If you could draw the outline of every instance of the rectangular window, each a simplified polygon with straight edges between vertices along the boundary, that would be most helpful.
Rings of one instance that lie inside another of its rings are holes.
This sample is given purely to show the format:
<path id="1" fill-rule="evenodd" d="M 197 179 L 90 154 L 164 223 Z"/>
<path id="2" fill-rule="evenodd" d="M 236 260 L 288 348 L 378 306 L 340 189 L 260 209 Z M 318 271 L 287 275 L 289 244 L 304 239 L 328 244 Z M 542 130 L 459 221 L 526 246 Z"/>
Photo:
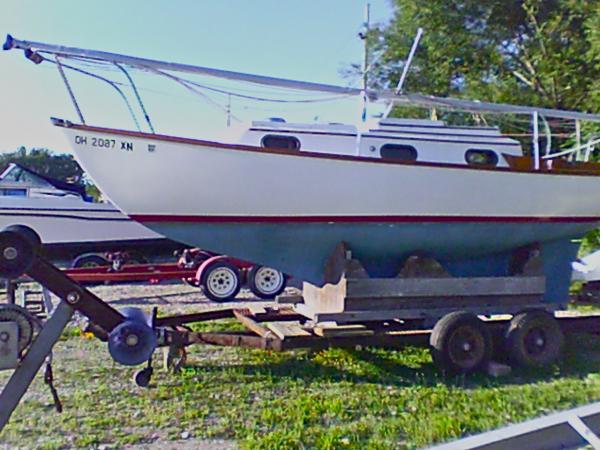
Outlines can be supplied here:
<path id="1" fill-rule="evenodd" d="M 1 189 L 0 190 L 0 195 L 5 196 L 20 196 L 24 197 L 28 194 L 26 189 L 14 188 L 3 188 Z"/>

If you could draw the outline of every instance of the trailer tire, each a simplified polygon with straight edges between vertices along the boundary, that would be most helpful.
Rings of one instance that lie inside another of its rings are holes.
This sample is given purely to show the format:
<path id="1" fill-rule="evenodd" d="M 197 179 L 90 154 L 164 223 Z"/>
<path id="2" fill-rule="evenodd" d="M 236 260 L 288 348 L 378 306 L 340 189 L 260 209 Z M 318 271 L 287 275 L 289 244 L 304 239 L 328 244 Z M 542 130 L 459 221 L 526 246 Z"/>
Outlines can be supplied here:
<path id="1" fill-rule="evenodd" d="M 490 334 L 481 320 L 474 314 L 464 311 L 458 311 L 447 314 L 435 324 L 430 337 L 430 350 L 434 364 L 445 374 L 466 374 L 475 372 L 487 366 L 492 353 L 492 343 Z"/>
<path id="2" fill-rule="evenodd" d="M 211 300 L 217 302 L 221 302 L 233 300 L 237 295 L 241 288 L 241 274 L 237 267 L 224 259 L 219 259 L 204 268 L 202 272 L 201 283 L 204 294 Z"/>
<path id="3" fill-rule="evenodd" d="M 552 315 L 544 311 L 531 311 L 518 314 L 513 317 L 505 334 L 505 349 L 511 365 L 526 368 L 537 368 L 547 366 L 553 363 L 560 357 L 564 343 L 564 336 L 559 324 Z"/>
<path id="4" fill-rule="evenodd" d="M 35 232 L 28 227 L 20 226 L 10 226 L 0 232 L 0 278 L 5 278 L 10 280 L 18 278 L 30 268 L 34 261 L 39 247 L 39 238 Z"/>
<path id="5" fill-rule="evenodd" d="M 71 267 L 74 268 L 92 268 L 97 267 L 110 266 L 110 262 L 105 258 L 99 255 L 95 254 L 83 254 L 76 257 L 73 261 Z"/>
<path id="6" fill-rule="evenodd" d="M 22 238 L 26 239 L 33 249 L 36 255 L 42 247 L 42 242 L 41 238 L 37 232 L 31 228 L 25 225 L 10 225 L 3 230 L 18 233 Z"/>
<path id="7" fill-rule="evenodd" d="M 248 276 L 248 286 L 253 294 L 262 299 L 268 300 L 273 299 L 283 292 L 286 287 L 286 275 L 275 269 L 265 266 L 261 266 L 257 265 L 252 267 L 249 271 Z"/>

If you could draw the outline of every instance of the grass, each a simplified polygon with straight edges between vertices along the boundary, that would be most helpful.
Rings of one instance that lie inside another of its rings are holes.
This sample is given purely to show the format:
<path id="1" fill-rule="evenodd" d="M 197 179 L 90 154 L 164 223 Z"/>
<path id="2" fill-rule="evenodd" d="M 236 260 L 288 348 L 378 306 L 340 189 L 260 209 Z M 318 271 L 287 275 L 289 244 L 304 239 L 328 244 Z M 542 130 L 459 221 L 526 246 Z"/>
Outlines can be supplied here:
<path id="1" fill-rule="evenodd" d="M 600 338 L 572 335 L 564 358 L 560 364 L 543 371 L 516 371 L 501 380 L 484 376 L 445 378 L 436 373 L 426 349 L 410 347 L 400 351 L 373 349 L 306 351 L 275 353 L 257 350 L 197 346 L 190 349 L 189 365 L 180 375 L 157 370 L 150 389 L 137 388 L 129 381 L 133 370 L 113 364 L 103 344 L 71 331 L 57 345 L 55 360 L 55 378 L 66 410 L 61 414 L 52 412 L 50 395 L 39 378 L 0 437 L 0 444 L 30 448 L 93 448 L 105 444 L 121 447 L 129 444 L 176 440 L 185 432 L 196 438 L 217 438 L 235 441 L 239 447 L 250 449 L 366 449 L 417 448 L 600 399 Z M 9 375 L 2 373 L 0 383 Z"/>

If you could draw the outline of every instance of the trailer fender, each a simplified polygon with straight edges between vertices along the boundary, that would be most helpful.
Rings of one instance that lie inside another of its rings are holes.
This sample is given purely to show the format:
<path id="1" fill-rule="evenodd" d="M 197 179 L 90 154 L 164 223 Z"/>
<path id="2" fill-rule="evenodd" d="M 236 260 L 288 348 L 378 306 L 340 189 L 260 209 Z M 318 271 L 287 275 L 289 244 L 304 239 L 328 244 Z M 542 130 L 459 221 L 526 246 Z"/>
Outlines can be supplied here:
<path id="1" fill-rule="evenodd" d="M 218 256 L 214 256 L 207 259 L 199 266 L 196 272 L 195 277 L 196 282 L 200 285 L 202 281 L 202 277 L 207 269 L 214 264 L 220 261 L 229 261 L 228 257 L 224 255 L 220 255 Z"/>

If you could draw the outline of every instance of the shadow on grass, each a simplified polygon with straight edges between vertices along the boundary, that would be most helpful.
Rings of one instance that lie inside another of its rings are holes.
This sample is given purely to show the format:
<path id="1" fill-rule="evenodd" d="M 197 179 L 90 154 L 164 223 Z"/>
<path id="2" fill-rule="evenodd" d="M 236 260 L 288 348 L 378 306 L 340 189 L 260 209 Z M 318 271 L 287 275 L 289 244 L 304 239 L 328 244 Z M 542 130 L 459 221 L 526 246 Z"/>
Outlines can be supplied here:
<path id="1" fill-rule="evenodd" d="M 466 389 L 487 386 L 500 386 L 521 385 L 544 381 L 552 381 L 564 378 L 576 378 L 583 379 L 596 372 L 600 378 L 600 337 L 586 335 L 570 335 L 567 340 L 563 357 L 559 363 L 543 369 L 514 369 L 511 374 L 500 378 L 494 378 L 482 373 L 465 376 L 444 376 L 437 369 L 424 349 L 411 349 L 419 355 L 414 357 L 406 356 L 404 351 L 395 351 L 380 349 L 346 350 L 338 349 L 312 353 L 305 351 L 300 354 L 288 353 L 279 354 L 275 357 L 268 353 L 252 361 L 236 364 L 220 364 L 192 365 L 184 369 L 195 375 L 226 373 L 234 373 L 243 378 L 277 378 L 283 381 L 289 380 L 302 381 L 308 383 L 339 382 L 379 384 L 383 386 L 405 387 L 410 386 L 422 387 L 443 384 L 447 386 Z M 326 353 L 331 351 L 336 352 L 333 356 Z"/>

